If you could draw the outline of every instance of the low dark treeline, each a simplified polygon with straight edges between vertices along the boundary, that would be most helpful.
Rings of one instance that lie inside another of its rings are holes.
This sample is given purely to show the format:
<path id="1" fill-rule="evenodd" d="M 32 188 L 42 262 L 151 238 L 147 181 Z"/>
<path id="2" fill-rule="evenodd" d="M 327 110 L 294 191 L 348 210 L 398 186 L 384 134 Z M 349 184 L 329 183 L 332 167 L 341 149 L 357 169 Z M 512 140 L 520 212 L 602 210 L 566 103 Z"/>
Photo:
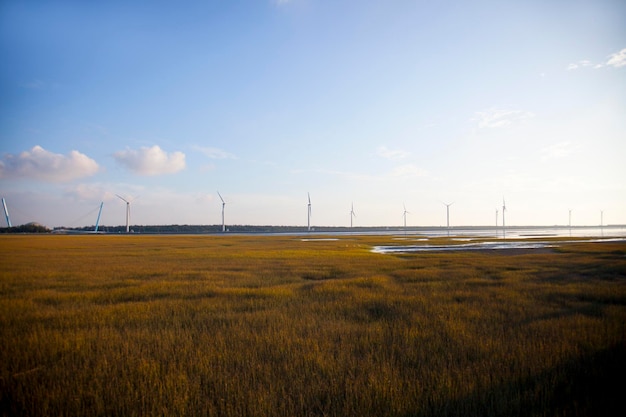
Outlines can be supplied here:
<path id="1" fill-rule="evenodd" d="M 222 225 L 134 225 L 130 227 L 130 233 L 165 234 L 211 234 L 222 233 Z M 307 232 L 306 226 L 277 226 L 267 225 L 263 226 L 251 225 L 230 225 L 226 227 L 226 233 L 300 233 Z M 369 227 L 356 227 L 352 228 L 344 227 L 316 227 L 311 230 L 313 232 L 363 232 L 379 230 L 402 230 L 401 228 Z M 100 226 L 98 231 L 105 233 L 125 233 L 127 227 L 123 226 Z M 58 232 L 64 231 L 77 232 L 93 232 L 96 226 L 87 226 L 79 228 L 55 228 L 54 230 Z"/>
<path id="2" fill-rule="evenodd" d="M 0 233 L 49 233 L 51 230 L 44 226 L 36 223 L 30 223 L 22 225 L 11 227 L 0 228 Z"/>

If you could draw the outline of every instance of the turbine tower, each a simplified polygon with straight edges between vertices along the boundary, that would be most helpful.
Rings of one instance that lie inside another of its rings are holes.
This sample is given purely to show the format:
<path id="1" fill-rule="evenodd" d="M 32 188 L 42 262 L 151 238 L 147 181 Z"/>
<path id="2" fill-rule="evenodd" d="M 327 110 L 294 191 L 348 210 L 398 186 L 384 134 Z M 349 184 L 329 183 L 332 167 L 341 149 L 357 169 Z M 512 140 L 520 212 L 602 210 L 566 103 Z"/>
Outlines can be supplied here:
<path id="1" fill-rule="evenodd" d="M 218 195 L 220 198 L 222 202 L 222 209 L 221 213 L 222 221 L 222 232 L 224 233 L 226 229 L 225 228 L 225 206 L 226 204 L 219 191 L 217 191 Z"/>
<path id="2" fill-rule="evenodd" d="M 98 231 L 99 223 L 103 206 L 103 202 L 101 202 L 98 215 L 97 218 L 95 226 L 95 230 L 94 231 L 96 234 Z"/>
<path id="3" fill-rule="evenodd" d="M 449 208 L 454 202 L 452 203 L 448 203 L 450 204 L 442 203 L 446 206 L 447 220 L 447 232 L 449 238 L 450 232 L 449 215 Z"/>
<path id="4" fill-rule="evenodd" d="M 499 211 L 496 207 L 495 214 L 495 220 L 496 234 L 497 236 L 498 219 L 499 215 Z"/>
<path id="5" fill-rule="evenodd" d="M 126 203 L 126 233 L 129 233 L 129 229 L 130 213 L 130 202 L 124 198 L 117 194 L 116 195 L 116 196 Z"/>
<path id="6" fill-rule="evenodd" d="M 604 236 L 603 231 L 604 230 L 603 227 L 603 211 L 602 209 L 600 213 L 601 215 L 600 227 L 601 231 L 601 236 Z"/>
<path id="7" fill-rule="evenodd" d="M 503 198 L 502 215 L 503 239 L 507 238 L 506 237 L 505 220 L 505 215 L 506 207 L 504 197 Z"/>
<path id="8" fill-rule="evenodd" d="M 311 202 L 310 195 L 307 191 L 308 200 L 307 209 L 307 230 L 310 231 L 311 229 L 311 211 L 312 213 L 311 206 Z"/>
<path id="9" fill-rule="evenodd" d="M 407 211 L 406 208 L 405 204 L 403 204 L 404 212 L 403 210 L 404 227 L 404 232 L 406 236 L 406 215 L 411 213 Z"/>
<path id="10" fill-rule="evenodd" d="M 10 229 L 12 226 L 10 219 L 8 210 L 5 199 L 3 197 L 2 199 L 2 203 L 6 220 L 7 224 L 7 225 Z"/>
<path id="11" fill-rule="evenodd" d="M 353 217 L 356 217 L 356 215 L 354 211 L 353 204 L 353 202 L 351 206 L 350 217 L 350 226 L 352 229 L 353 225 Z"/>
<path id="12" fill-rule="evenodd" d="M 568 209 L 568 213 L 569 215 L 568 220 L 569 234 L 571 238 L 571 222 L 572 210 L 570 209 Z"/>

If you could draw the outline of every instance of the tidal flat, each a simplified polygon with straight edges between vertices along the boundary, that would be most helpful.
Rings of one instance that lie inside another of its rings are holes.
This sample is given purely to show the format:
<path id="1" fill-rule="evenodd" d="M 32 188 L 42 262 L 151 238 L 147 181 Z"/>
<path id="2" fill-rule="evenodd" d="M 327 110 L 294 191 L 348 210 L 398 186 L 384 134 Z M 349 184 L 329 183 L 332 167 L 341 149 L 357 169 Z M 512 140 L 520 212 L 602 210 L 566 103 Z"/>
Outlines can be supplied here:
<path id="1" fill-rule="evenodd" d="M 305 236 L 297 236 L 22 235 L 0 237 L 0 416 L 140 416 L 151 415 L 204 416 L 559 416 L 626 415 L 621 381 L 626 373 L 626 242 L 568 242 L 537 251 L 449 251 L 380 254 L 371 249 L 395 244 L 390 236 Z M 426 244 L 446 245 L 447 237 L 426 240 Z"/>

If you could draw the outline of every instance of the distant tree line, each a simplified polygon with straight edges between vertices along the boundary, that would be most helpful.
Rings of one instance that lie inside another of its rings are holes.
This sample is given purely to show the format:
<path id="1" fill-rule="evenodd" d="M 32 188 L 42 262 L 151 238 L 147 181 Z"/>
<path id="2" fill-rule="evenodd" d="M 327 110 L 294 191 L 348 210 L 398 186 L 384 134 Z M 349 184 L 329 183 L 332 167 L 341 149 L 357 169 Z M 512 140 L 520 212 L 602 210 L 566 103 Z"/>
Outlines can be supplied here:
<path id="1" fill-rule="evenodd" d="M 40 224 L 36 223 L 28 223 L 23 225 L 17 226 L 0 228 L 0 233 L 50 233 L 51 230 L 44 226 Z"/>
<path id="2" fill-rule="evenodd" d="M 222 225 L 134 225 L 130 227 L 130 233 L 151 234 L 222 234 Z M 226 225 L 226 233 L 302 233 L 307 232 L 307 226 L 277 226 L 267 225 L 263 226 L 253 225 Z M 336 227 L 323 226 L 312 228 L 311 232 L 363 232 L 377 230 L 400 230 L 400 228 L 370 227 Z M 56 227 L 53 232 L 72 232 L 93 233 L 95 230 L 95 225 L 75 228 Z M 100 226 L 97 232 L 108 233 L 126 233 L 126 227 L 122 225 L 118 226 Z"/>
<path id="3" fill-rule="evenodd" d="M 222 234 L 222 225 L 135 225 L 130 227 L 130 233 L 147 234 Z M 52 230 L 35 222 L 9 228 L 0 228 L 0 233 L 91 233 L 95 232 L 95 226 L 73 227 L 56 227 Z M 308 233 L 307 226 L 237 225 L 227 225 L 225 233 Z M 311 229 L 310 233 L 349 232 L 356 233 L 379 232 L 400 232 L 406 230 L 400 226 L 356 227 L 326 226 L 317 226 Z M 126 233 L 126 226 L 99 226 L 98 233 Z M 479 230 L 490 229 L 499 230 L 491 226 L 466 226 L 453 228 L 453 230 Z M 446 229 L 442 226 L 420 227 L 408 227 L 412 232 L 427 231 L 435 229 Z M 506 228 L 511 230 L 528 228 L 528 226 L 510 226 Z M 556 228 L 565 228 L 568 226 L 550 226 Z M 575 228 L 583 228 L 589 226 L 580 226 Z M 606 227 L 617 227 L 614 225 Z"/>

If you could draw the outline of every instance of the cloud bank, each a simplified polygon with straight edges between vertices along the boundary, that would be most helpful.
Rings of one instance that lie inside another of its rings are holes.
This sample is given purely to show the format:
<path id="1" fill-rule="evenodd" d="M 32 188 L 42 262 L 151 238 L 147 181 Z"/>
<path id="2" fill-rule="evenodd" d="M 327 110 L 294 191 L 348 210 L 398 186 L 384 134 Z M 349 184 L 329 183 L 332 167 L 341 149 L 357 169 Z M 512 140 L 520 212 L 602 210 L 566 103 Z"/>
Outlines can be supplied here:
<path id="1" fill-rule="evenodd" d="M 30 151 L 24 151 L 18 155 L 6 154 L 0 162 L 0 179 L 12 178 L 16 178 L 34 179 L 49 182 L 64 182 L 93 175 L 99 171 L 99 167 L 96 161 L 81 153 L 74 150 L 66 155 L 52 153 L 37 145 L 33 147 Z"/>
<path id="2" fill-rule="evenodd" d="M 139 175 L 151 176 L 175 173 L 184 169 L 186 165 L 185 160 L 185 155 L 181 152 L 174 152 L 169 154 L 161 149 L 157 144 L 151 147 L 142 147 L 138 150 L 130 149 L 116 152 L 113 156 L 120 165 Z"/>

